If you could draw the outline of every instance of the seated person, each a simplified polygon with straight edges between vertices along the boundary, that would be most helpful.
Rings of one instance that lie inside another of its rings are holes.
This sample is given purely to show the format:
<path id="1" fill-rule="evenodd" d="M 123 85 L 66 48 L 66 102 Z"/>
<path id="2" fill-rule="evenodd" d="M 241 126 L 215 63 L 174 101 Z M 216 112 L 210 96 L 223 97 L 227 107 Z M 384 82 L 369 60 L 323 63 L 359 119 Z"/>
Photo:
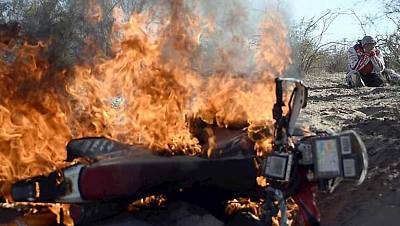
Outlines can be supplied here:
<path id="1" fill-rule="evenodd" d="M 369 36 L 365 36 L 362 40 L 348 50 L 348 58 L 350 71 L 347 73 L 346 80 L 349 86 L 354 87 L 359 87 L 363 86 L 376 87 L 383 86 L 384 82 L 381 74 L 384 70 L 385 66 L 382 53 L 376 46 L 376 41 L 373 37 Z"/>

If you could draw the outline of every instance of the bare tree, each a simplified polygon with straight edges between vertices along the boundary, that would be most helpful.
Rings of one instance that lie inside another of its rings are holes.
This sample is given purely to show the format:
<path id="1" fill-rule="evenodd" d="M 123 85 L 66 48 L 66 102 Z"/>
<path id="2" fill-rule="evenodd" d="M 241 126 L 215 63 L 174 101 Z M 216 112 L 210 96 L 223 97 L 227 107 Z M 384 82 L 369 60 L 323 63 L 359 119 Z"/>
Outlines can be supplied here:
<path id="1" fill-rule="evenodd" d="M 384 3 L 385 10 L 382 15 L 377 16 L 385 17 L 391 21 L 392 21 L 396 28 L 392 33 L 384 34 L 379 36 L 378 38 L 380 45 L 381 49 L 384 51 L 385 59 L 387 66 L 393 69 L 400 70 L 400 2 L 397 0 L 383 0 L 383 5 Z"/>
<path id="2" fill-rule="evenodd" d="M 340 14 L 340 13 L 329 10 L 325 12 L 325 13 L 318 17 L 314 17 L 308 20 L 304 18 L 300 20 L 301 21 L 293 26 L 292 25 L 290 37 L 294 53 L 294 57 L 298 62 L 300 69 L 303 73 L 308 73 L 314 69 L 320 67 L 316 64 L 324 55 L 324 49 L 336 44 L 343 44 L 338 42 L 324 42 L 324 37 L 326 33 L 330 26 L 334 21 Z"/>
<path id="3" fill-rule="evenodd" d="M 341 14 L 346 15 L 350 15 L 354 16 L 357 20 L 365 36 L 366 34 L 367 36 L 366 28 L 365 30 L 366 22 L 364 22 L 364 21 L 360 19 L 359 15 L 356 13 L 354 9 L 349 9 L 346 11 L 341 13 Z"/>

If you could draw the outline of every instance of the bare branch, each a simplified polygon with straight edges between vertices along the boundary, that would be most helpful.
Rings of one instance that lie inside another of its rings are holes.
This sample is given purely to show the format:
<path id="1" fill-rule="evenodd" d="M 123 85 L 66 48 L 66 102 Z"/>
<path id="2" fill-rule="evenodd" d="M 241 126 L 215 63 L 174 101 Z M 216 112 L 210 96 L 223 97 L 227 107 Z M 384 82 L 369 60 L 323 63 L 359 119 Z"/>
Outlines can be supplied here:
<path id="1" fill-rule="evenodd" d="M 308 73 L 313 68 L 315 68 L 315 63 L 321 56 L 321 50 L 330 46 L 339 43 L 337 42 L 330 42 L 324 43 L 323 41 L 326 33 L 329 29 L 331 25 L 336 19 L 340 14 L 340 13 L 329 10 L 323 14 L 316 19 L 313 17 L 307 21 L 303 17 L 302 19 L 295 29 L 296 29 L 294 37 L 296 44 L 298 60 L 300 64 L 300 67 L 304 73 Z"/>
<path id="2" fill-rule="evenodd" d="M 351 9 L 348 11 L 350 11 L 353 16 L 354 14 L 354 17 L 358 20 L 359 24 L 362 29 L 364 33 L 365 36 L 367 33 L 364 26 L 366 25 L 361 21 L 361 20 L 357 14 L 354 10 L 355 9 Z"/>

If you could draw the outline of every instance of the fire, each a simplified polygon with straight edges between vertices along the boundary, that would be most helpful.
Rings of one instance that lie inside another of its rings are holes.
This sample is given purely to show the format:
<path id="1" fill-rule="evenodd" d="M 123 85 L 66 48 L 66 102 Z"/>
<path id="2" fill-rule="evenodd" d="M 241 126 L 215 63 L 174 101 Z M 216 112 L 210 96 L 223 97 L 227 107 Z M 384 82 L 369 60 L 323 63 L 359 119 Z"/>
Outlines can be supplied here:
<path id="1" fill-rule="evenodd" d="M 66 155 L 65 151 L 65 146 L 68 140 L 72 138 L 67 122 L 67 118 L 62 107 L 62 100 L 57 97 L 56 91 L 56 87 L 51 87 L 51 82 L 55 82 L 55 80 L 48 78 L 49 66 L 48 62 L 42 61 L 37 57 L 39 53 L 45 46 L 40 43 L 36 45 L 30 45 L 26 44 L 19 45 L 12 42 L 12 46 L 2 45 L 2 51 L 14 53 L 15 59 L 0 62 L 0 94 L 2 98 L 0 105 L 0 124 L 2 125 L 0 131 L 0 162 L 2 163 L 0 167 L 0 193 L 4 194 L 9 186 L 9 182 L 29 176 L 43 174 L 63 165 L 63 161 Z"/>
<path id="2" fill-rule="evenodd" d="M 287 65 L 291 63 L 290 54 L 291 54 L 290 49 L 287 45 L 287 42 L 283 41 L 288 39 L 288 34 L 286 31 L 286 27 L 282 19 L 279 15 L 280 14 L 272 13 L 268 15 L 266 20 L 262 23 L 261 28 L 262 35 L 261 36 L 260 51 L 256 54 L 257 66 L 263 73 L 266 78 L 274 77 L 274 76 L 282 74 L 287 66 Z"/>
<path id="3" fill-rule="evenodd" d="M 225 210 L 226 214 L 230 215 L 234 215 L 240 211 L 249 213 L 254 218 L 259 220 L 261 216 L 263 211 L 267 211 L 262 209 L 263 203 L 266 201 L 260 200 L 254 201 L 248 198 L 238 198 L 240 199 L 235 199 L 228 201 Z M 293 225 L 294 222 L 298 213 L 299 208 L 292 198 L 285 200 L 287 208 L 286 213 L 287 220 L 286 225 Z M 272 225 L 277 226 L 281 225 L 280 222 L 282 215 L 281 210 L 279 210 L 277 216 L 272 218 Z"/>
<path id="4" fill-rule="evenodd" d="M 166 198 L 162 195 L 152 195 L 135 201 L 128 206 L 128 211 L 136 211 L 144 208 L 148 208 L 161 206 L 165 204 L 166 200 Z"/>
<path id="5" fill-rule="evenodd" d="M 200 5 L 177 0 L 166 3 L 168 10 L 152 10 L 138 14 L 133 14 L 127 22 L 123 23 L 123 16 L 118 8 L 112 13 L 118 18 L 113 29 L 113 57 L 96 56 L 91 64 L 75 66 L 72 70 L 57 70 L 45 57 L 46 45 L 42 43 L 34 45 L 13 42 L 0 44 L 1 54 L 11 54 L 15 59 L 0 59 L 0 122 L 2 126 L 0 130 L 0 194 L 6 194 L 9 184 L 15 180 L 46 173 L 64 165 L 65 145 L 72 138 L 87 136 L 104 136 L 128 143 L 143 144 L 156 151 L 194 155 L 202 152 L 199 142 L 190 132 L 187 116 L 193 115 L 208 123 L 224 127 L 237 124 L 261 125 L 268 128 L 272 125 L 272 107 L 275 100 L 273 78 L 282 75 L 286 67 L 290 62 L 286 28 L 278 14 L 271 14 L 260 27 L 261 38 L 259 47 L 251 60 L 247 59 L 249 52 L 247 44 L 234 35 L 230 36 L 237 45 L 234 52 L 221 45 L 215 45 L 218 50 L 209 55 L 210 50 L 205 51 L 204 42 L 219 32 L 223 35 L 224 28 L 219 28 L 214 17 L 204 17 Z M 254 70 L 234 70 L 230 58 L 240 59 L 241 53 L 246 53 L 242 62 L 254 62 Z M 95 7 L 89 11 L 95 21 L 101 19 L 103 15 Z M 269 146 L 264 144 L 259 146 L 265 151 Z M 262 142 L 267 143 L 270 137 L 263 137 Z"/>
<path id="6" fill-rule="evenodd" d="M 27 225 L 43 225 L 62 224 L 66 226 L 70 226 L 74 225 L 73 219 L 69 215 L 69 205 L 67 204 L 51 203 L 53 204 L 47 203 L 37 203 L 17 202 L 12 203 L 1 203 L 0 206 L 2 208 L 10 208 L 19 209 L 19 211 L 21 216 L 16 219 L 12 222 L 5 225 L 20 225 L 18 224 Z M 48 210 L 50 210 L 50 214 Z"/>
<path id="7" fill-rule="evenodd" d="M 262 72 L 239 76 L 228 70 L 217 72 L 207 77 L 193 67 L 197 65 L 202 65 L 200 54 L 200 39 L 202 27 L 210 23 L 200 24 L 198 15 L 189 14 L 184 17 L 180 12 L 184 7 L 180 1 L 173 1 L 171 8 L 171 14 L 164 24 L 159 25 L 156 37 L 149 36 L 146 32 L 146 28 L 149 24 L 149 15 L 133 15 L 127 24 L 120 26 L 118 34 L 124 34 L 122 40 L 115 43 L 114 49 L 118 50 L 114 58 L 102 61 L 93 67 L 86 66 L 76 67 L 74 83 L 68 85 L 68 91 L 74 98 L 77 104 L 72 111 L 80 111 L 80 117 L 90 118 L 89 122 L 93 125 L 92 134 L 105 134 L 125 142 L 146 144 L 153 149 L 163 150 L 167 149 L 174 153 L 182 151 L 186 154 L 197 154 L 200 150 L 197 140 L 190 134 L 185 116 L 191 113 L 211 124 L 215 123 L 221 127 L 240 122 L 258 123 L 272 118 L 271 107 L 274 101 L 272 76 L 282 74 L 285 65 L 289 62 L 289 50 L 284 50 L 284 56 L 277 56 L 278 63 L 273 62 L 273 57 L 267 58 L 268 54 L 262 53 L 257 54 L 257 61 Z M 281 39 L 286 41 L 286 34 L 282 34 L 281 27 L 274 28 L 271 24 L 277 21 L 266 22 L 261 47 L 265 46 L 270 53 L 277 54 L 278 50 L 274 50 L 274 43 Z M 273 34 L 274 37 L 264 37 Z"/>

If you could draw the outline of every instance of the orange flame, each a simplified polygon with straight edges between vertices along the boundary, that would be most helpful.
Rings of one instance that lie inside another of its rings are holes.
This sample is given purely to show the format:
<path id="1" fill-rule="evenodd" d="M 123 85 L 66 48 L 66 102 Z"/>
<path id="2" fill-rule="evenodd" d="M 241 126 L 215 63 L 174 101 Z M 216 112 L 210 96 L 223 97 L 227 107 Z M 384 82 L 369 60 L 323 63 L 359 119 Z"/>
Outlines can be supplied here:
<path id="1" fill-rule="evenodd" d="M 2 126 L 0 130 L 0 194 L 4 194 L 10 182 L 26 177 L 47 173 L 64 164 L 66 143 L 72 138 L 87 136 L 106 136 L 123 142 L 144 144 L 154 150 L 167 151 L 172 154 L 181 153 L 193 155 L 202 152 L 198 141 L 190 132 L 187 116 L 193 114 L 208 123 L 214 123 L 222 127 L 242 122 L 256 125 L 271 126 L 272 118 L 272 107 L 275 100 L 273 78 L 282 75 L 286 66 L 290 62 L 286 28 L 278 14 L 271 14 L 261 26 L 261 44 L 254 58 L 256 70 L 238 73 L 227 64 L 221 67 L 208 66 L 203 60 L 213 61 L 208 59 L 203 47 L 203 40 L 219 29 L 214 18 L 203 18 L 198 5 L 177 0 L 169 2 L 169 12 L 159 11 L 162 19 L 155 21 L 155 16 L 149 13 L 133 14 L 127 23 L 118 20 L 114 28 L 113 57 L 94 57 L 93 64 L 76 66 L 72 71 L 57 72 L 42 54 L 46 46 L 40 43 L 36 45 L 0 44 L 1 53 L 12 53 L 15 59 L 0 59 L 0 122 Z M 220 51 L 217 62 L 223 63 L 229 56 L 229 51 Z M 243 52 L 248 52 L 247 45 L 242 44 Z M 120 9 L 114 16 L 122 17 Z"/>
<path id="2" fill-rule="evenodd" d="M 11 181 L 33 175 L 43 174 L 63 165 L 63 161 L 66 155 L 65 151 L 65 146 L 68 140 L 72 138 L 67 122 L 67 118 L 62 107 L 62 101 L 55 92 L 57 92 L 55 87 L 48 87 L 54 84 L 48 84 L 55 80 L 47 79 L 49 67 L 47 62 L 38 59 L 39 51 L 46 47 L 40 43 L 34 46 L 26 44 L 20 46 L 3 46 L 2 50 L 15 53 L 15 58 L 13 62 L 1 61 L 0 72 L 0 94 L 2 98 L 0 102 L 0 124 L 2 125 L 0 129 L 0 162 L 2 163 L 0 167 L 0 193 L 4 194 L 7 186 L 6 181 Z M 43 82 L 45 79 L 49 83 Z"/>

